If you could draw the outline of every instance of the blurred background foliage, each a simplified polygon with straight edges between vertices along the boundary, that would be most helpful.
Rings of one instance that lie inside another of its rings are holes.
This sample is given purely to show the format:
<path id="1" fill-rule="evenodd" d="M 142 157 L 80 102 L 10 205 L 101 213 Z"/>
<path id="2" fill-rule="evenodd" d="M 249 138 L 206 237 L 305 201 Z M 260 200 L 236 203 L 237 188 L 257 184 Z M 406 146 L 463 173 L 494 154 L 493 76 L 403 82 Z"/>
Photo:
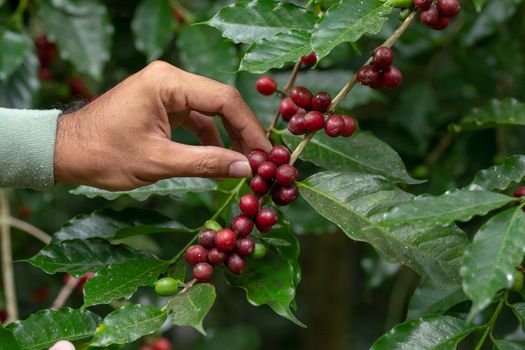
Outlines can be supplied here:
<path id="1" fill-rule="evenodd" d="M 161 1 L 157 0 L 62 0 L 16 1 L 0 0 L 0 107 L 69 109 L 76 101 L 90 101 L 154 59 L 162 59 L 186 70 L 213 78 L 237 87 L 266 126 L 278 105 L 278 97 L 260 97 L 253 86 L 258 76 L 237 71 L 241 48 L 226 40 L 213 28 L 195 24 L 210 18 L 223 6 L 234 1 L 216 0 Z M 374 91 L 363 87 L 356 88 L 341 107 L 358 119 L 362 129 L 371 131 L 398 151 L 415 177 L 428 179 L 427 183 L 411 188 L 412 192 L 437 194 L 468 183 L 476 171 L 501 161 L 505 156 L 522 152 L 525 147 L 525 130 L 521 128 L 504 128 L 456 133 L 450 131 L 450 124 L 469 114 L 473 108 L 487 105 L 491 99 L 512 97 L 525 102 L 525 4 L 520 0 L 489 0 L 478 14 L 471 1 L 464 1 L 462 14 L 446 31 L 437 32 L 421 25 L 413 25 L 396 47 L 396 61 L 405 76 L 403 89 Z M 298 289 L 297 316 L 310 327 L 305 330 L 277 316 L 268 307 L 254 308 L 247 303 L 240 290 L 227 287 L 224 281 L 218 281 L 218 301 L 205 321 L 210 335 L 203 339 L 192 329 L 174 327 L 166 334 L 178 349 L 365 349 L 386 330 L 405 319 L 406 302 L 419 282 L 417 276 L 407 269 L 385 262 L 367 245 L 350 241 L 330 223 L 322 218 L 302 200 L 283 210 L 300 239 L 303 279 Z M 157 210 L 191 227 L 198 226 L 211 215 L 215 198 L 207 194 L 190 194 L 176 204 L 159 196 L 137 203 L 126 197 L 113 202 L 70 195 L 68 186 L 58 185 L 52 191 L 43 193 L 27 190 L 13 190 L 9 192 L 13 215 L 51 233 L 55 232 L 72 216 L 106 207 L 120 209 L 130 206 L 139 206 Z M 298 83 L 317 91 L 337 92 L 365 60 L 368 53 L 388 36 L 400 22 L 393 14 L 390 22 L 379 35 L 362 40 L 359 48 L 341 45 L 314 70 L 301 72 Z M 63 283 L 63 275 L 49 276 L 25 263 L 16 263 L 17 286 L 22 318 L 37 310 L 48 307 Z M 135 238 L 133 244 L 149 249 L 163 257 L 171 257 L 182 248 L 187 238 L 182 235 L 157 234 Z M 14 230 L 14 258 L 21 259 L 34 255 L 41 247 L 41 242 Z M 512 333 L 515 339 L 525 340 L 525 334 L 506 326 L 503 314 L 500 336 Z M 196 138 L 179 129 L 172 137 L 182 142 L 195 143 Z M 149 288 L 139 295 L 141 301 L 155 303 L 155 296 Z M 289 71 L 271 73 L 281 83 L 286 81 Z M 322 0 L 316 4 L 323 10 L 336 1 Z M 70 305 L 80 305 L 80 295 L 75 295 Z M 304 164 L 299 164 L 307 174 L 311 170 Z M 470 234 L 475 227 L 464 227 Z M 293 1 L 303 5 L 308 1 Z"/>

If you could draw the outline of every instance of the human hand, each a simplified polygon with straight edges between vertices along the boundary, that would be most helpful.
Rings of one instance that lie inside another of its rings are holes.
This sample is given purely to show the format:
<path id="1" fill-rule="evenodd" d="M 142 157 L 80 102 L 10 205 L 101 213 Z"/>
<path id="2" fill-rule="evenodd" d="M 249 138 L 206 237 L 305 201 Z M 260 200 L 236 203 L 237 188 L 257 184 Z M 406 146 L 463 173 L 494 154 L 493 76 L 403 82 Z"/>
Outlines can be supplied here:
<path id="1" fill-rule="evenodd" d="M 75 350 L 75 348 L 72 343 L 71 343 L 67 341 L 60 341 L 58 342 L 50 348 L 48 349 L 51 350 Z"/>
<path id="2" fill-rule="evenodd" d="M 110 90 L 82 109 L 59 118 L 54 162 L 55 178 L 61 182 L 87 185 L 110 190 L 127 190 L 153 183 L 161 179 L 182 176 L 211 177 L 247 177 L 252 172 L 245 154 L 256 148 L 269 151 L 271 146 L 258 119 L 245 103 L 236 89 L 204 77 L 188 73 L 164 62 L 154 62 Z M 191 146 L 171 141 L 171 128 L 182 126 L 196 134 L 204 146 Z M 233 150 L 225 149 L 212 116 L 220 115 L 233 144 Z"/>

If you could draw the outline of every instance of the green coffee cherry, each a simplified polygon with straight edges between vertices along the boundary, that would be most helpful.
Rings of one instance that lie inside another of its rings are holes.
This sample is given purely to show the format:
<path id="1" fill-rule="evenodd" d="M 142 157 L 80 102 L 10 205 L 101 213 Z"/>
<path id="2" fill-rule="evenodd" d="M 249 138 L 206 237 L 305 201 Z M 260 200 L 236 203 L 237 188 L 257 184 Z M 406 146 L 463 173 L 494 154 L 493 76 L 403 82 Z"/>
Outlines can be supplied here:
<path id="1" fill-rule="evenodd" d="M 414 168 L 412 172 L 414 177 L 418 179 L 424 179 L 428 177 L 429 173 L 430 172 L 428 167 L 425 165 L 421 165 Z"/>
<path id="2" fill-rule="evenodd" d="M 395 8 L 411 8 L 413 5 L 413 0 L 381 0 L 384 2 Z"/>
<path id="3" fill-rule="evenodd" d="M 260 243 L 255 243 L 255 247 L 252 256 L 252 258 L 257 259 L 262 259 L 266 254 L 266 246 Z"/>
<path id="4" fill-rule="evenodd" d="M 182 283 L 179 281 L 171 277 L 166 277 L 159 279 L 155 284 L 155 290 L 158 295 L 163 296 L 171 296 L 175 294 L 178 290 Z"/>
<path id="5" fill-rule="evenodd" d="M 209 220 L 205 222 L 204 226 L 206 229 L 210 229 L 215 231 L 219 231 L 223 228 L 222 227 L 217 221 L 213 220 Z"/>
<path id="6" fill-rule="evenodd" d="M 524 285 L 524 276 L 522 272 L 518 271 L 517 271 L 514 276 L 514 282 L 511 288 L 510 287 L 510 291 L 516 292 L 520 292 L 522 289 Z"/>
<path id="7" fill-rule="evenodd" d="M 404 9 L 400 11 L 399 16 L 399 20 L 401 21 L 405 21 L 408 17 L 410 15 L 411 11 L 410 9 Z"/>

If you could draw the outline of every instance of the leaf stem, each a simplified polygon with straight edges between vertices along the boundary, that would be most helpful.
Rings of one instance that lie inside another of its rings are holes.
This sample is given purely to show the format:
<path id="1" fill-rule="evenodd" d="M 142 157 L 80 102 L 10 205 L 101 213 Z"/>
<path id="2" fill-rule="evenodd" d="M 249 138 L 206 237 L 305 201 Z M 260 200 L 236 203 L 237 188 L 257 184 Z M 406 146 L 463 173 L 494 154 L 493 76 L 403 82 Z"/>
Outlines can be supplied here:
<path id="1" fill-rule="evenodd" d="M 44 244 L 48 244 L 51 240 L 51 236 L 46 233 L 38 228 L 34 226 L 29 223 L 10 216 L 6 219 L 1 219 L 0 223 L 2 223 L 6 220 L 7 224 L 24 232 L 38 239 L 44 243 Z"/>
<path id="2" fill-rule="evenodd" d="M 480 350 L 482 347 L 487 337 L 491 332 L 498 317 L 501 312 L 503 307 L 505 304 L 508 297 L 508 292 L 505 292 L 505 293 L 502 297 L 494 313 L 490 319 L 485 326 L 485 331 L 482 336 L 480 340 L 477 344 L 474 350 Z"/>
<path id="3" fill-rule="evenodd" d="M 29 0 L 20 0 L 17 7 L 12 15 L 9 20 L 11 22 L 18 28 L 20 29 L 23 25 L 23 14 L 28 6 Z"/>
<path id="4" fill-rule="evenodd" d="M 0 189 L 0 232 L 1 250 L 2 270 L 3 286 L 5 295 L 6 303 L 7 318 L 6 323 L 9 323 L 14 320 L 18 319 L 18 312 L 15 281 L 13 268 L 11 238 L 10 227 L 7 220 L 10 216 L 10 208 L 6 190 Z"/>
<path id="5" fill-rule="evenodd" d="M 446 150 L 451 144 L 454 139 L 454 134 L 450 132 L 447 132 L 447 133 L 427 156 L 424 163 L 428 166 L 432 166 L 443 154 Z"/>
<path id="6" fill-rule="evenodd" d="M 308 3 L 303 7 L 305 8 L 309 8 L 311 5 L 315 3 L 315 0 L 309 0 Z"/>

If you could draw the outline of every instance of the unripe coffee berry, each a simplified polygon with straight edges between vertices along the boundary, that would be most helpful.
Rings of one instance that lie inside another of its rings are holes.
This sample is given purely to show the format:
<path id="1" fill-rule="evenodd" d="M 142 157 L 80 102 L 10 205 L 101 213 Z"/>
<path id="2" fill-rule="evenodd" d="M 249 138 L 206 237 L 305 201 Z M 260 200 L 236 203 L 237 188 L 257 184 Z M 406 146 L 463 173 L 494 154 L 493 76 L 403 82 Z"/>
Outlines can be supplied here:
<path id="1" fill-rule="evenodd" d="M 390 66 L 392 63 L 394 59 L 394 55 L 392 49 L 388 47 L 379 47 L 374 51 L 373 60 L 373 65 L 379 69 L 382 70 Z"/>
<path id="2" fill-rule="evenodd" d="M 308 110 L 310 109 L 313 96 L 309 89 L 306 88 L 301 86 L 296 86 L 292 91 L 290 95 L 290 96 L 292 100 L 297 106 Z"/>
<path id="3" fill-rule="evenodd" d="M 301 60 L 304 65 L 309 66 L 315 65 L 316 61 L 317 63 L 317 58 L 316 53 L 312 51 L 310 54 L 302 56 L 301 59 Z"/>
<path id="4" fill-rule="evenodd" d="M 460 4 L 458 0 L 437 0 L 437 9 L 440 17 L 453 17 L 457 15 L 460 11 Z"/>
<path id="5" fill-rule="evenodd" d="M 256 84 L 256 87 L 257 91 L 263 95 L 268 96 L 274 94 L 277 89 L 277 83 L 271 78 L 266 76 L 259 78 Z"/>
<path id="6" fill-rule="evenodd" d="M 517 198 L 520 198 L 525 196 L 525 186 L 521 186 L 523 187 L 520 187 L 514 192 L 513 196 Z"/>
<path id="7" fill-rule="evenodd" d="M 413 0 L 413 5 L 423 10 L 425 10 L 429 8 L 432 5 L 433 1 L 434 0 Z"/>
<path id="8" fill-rule="evenodd" d="M 251 180 L 249 185 L 251 189 L 255 194 L 262 195 L 268 192 L 268 191 L 270 187 L 269 183 L 263 178 L 259 175 L 255 175 Z"/>
<path id="9" fill-rule="evenodd" d="M 227 266 L 232 273 L 236 274 L 240 274 L 244 272 L 246 268 L 246 261 L 241 256 L 236 253 L 232 253 L 228 258 L 227 262 Z"/>
<path id="10" fill-rule="evenodd" d="M 378 81 L 380 74 L 379 70 L 375 67 L 370 65 L 365 65 L 358 70 L 356 77 L 357 81 L 364 85 L 370 85 Z"/>
<path id="11" fill-rule="evenodd" d="M 235 246 L 237 238 L 236 234 L 232 230 L 228 229 L 223 229 L 219 231 L 218 231 L 215 237 L 215 244 L 218 249 L 224 252 L 233 250 Z"/>
<path id="12" fill-rule="evenodd" d="M 340 135 L 344 137 L 348 137 L 352 136 L 355 131 L 357 127 L 355 120 L 351 117 L 347 116 L 342 116 L 344 121 L 344 127 Z"/>
<path id="13" fill-rule="evenodd" d="M 213 220 L 207 220 L 204 225 L 205 230 L 206 229 L 209 229 L 214 231 L 218 231 L 223 228 L 222 227 L 217 221 Z"/>
<path id="14" fill-rule="evenodd" d="M 292 135 L 302 135 L 306 133 L 307 131 L 305 124 L 305 114 L 299 113 L 298 113 L 291 118 L 288 123 L 288 129 Z"/>
<path id="15" fill-rule="evenodd" d="M 255 243 L 251 238 L 247 237 L 238 240 L 236 246 L 236 251 L 239 255 L 244 256 L 248 256 L 252 255 L 253 252 L 255 247 Z"/>
<path id="16" fill-rule="evenodd" d="M 283 146 L 275 146 L 270 152 L 268 156 L 268 160 L 272 162 L 277 166 L 288 163 L 290 161 L 291 155 L 290 151 L 285 147 Z"/>
<path id="17" fill-rule="evenodd" d="M 290 97 L 286 97 L 281 101 L 280 108 L 280 112 L 283 120 L 287 122 L 289 121 L 291 117 L 297 113 L 299 108 L 292 100 Z"/>
<path id="18" fill-rule="evenodd" d="M 331 97 L 328 93 L 324 92 L 319 92 L 312 98 L 312 102 L 311 106 L 313 110 L 321 112 L 326 112 L 329 108 L 331 104 Z"/>
<path id="19" fill-rule="evenodd" d="M 395 88 L 401 85 L 401 84 L 403 80 L 403 76 L 400 70 L 393 66 L 389 66 L 383 73 L 381 78 L 383 83 L 386 87 Z"/>
<path id="20" fill-rule="evenodd" d="M 186 251 L 184 257 L 186 262 L 191 265 L 195 265 L 201 262 L 205 262 L 208 252 L 205 248 L 200 245 L 191 245 Z"/>
<path id="21" fill-rule="evenodd" d="M 240 209 L 243 214 L 248 216 L 250 217 L 254 217 L 257 213 L 259 209 L 259 202 L 256 196 L 252 194 L 247 194 L 242 197 L 241 197 L 239 205 Z"/>
<path id="22" fill-rule="evenodd" d="M 260 243 L 255 243 L 255 247 L 252 256 L 253 259 L 262 259 L 266 254 L 266 246 Z"/>
<path id="23" fill-rule="evenodd" d="M 283 186 L 277 185 L 272 191 L 272 201 L 276 204 L 281 206 L 285 206 L 290 204 L 296 200 L 298 196 L 298 190 L 295 185 L 287 186 Z"/>
<path id="24" fill-rule="evenodd" d="M 511 291 L 516 292 L 520 292 L 523 288 L 525 278 L 524 277 L 523 273 L 520 271 L 516 271 L 514 275 L 514 280 L 513 284 L 510 289 Z"/>
<path id="25" fill-rule="evenodd" d="M 344 119 L 339 115 L 332 115 L 332 116 L 328 118 L 325 124 L 324 128 L 327 135 L 331 137 L 335 137 L 340 136 L 344 129 Z"/>
<path id="26" fill-rule="evenodd" d="M 227 260 L 228 254 L 220 250 L 217 248 L 212 248 L 208 253 L 207 260 L 210 264 L 214 265 L 218 265 L 223 263 Z"/>
<path id="27" fill-rule="evenodd" d="M 271 180 L 274 178 L 277 167 L 274 163 L 270 161 L 267 161 L 260 164 L 257 171 L 257 174 L 266 180 Z"/>
<path id="28" fill-rule="evenodd" d="M 215 240 L 216 231 L 208 229 L 205 230 L 199 234 L 198 241 L 199 245 L 207 249 L 211 249 L 215 247 L 214 238 Z"/>
<path id="29" fill-rule="evenodd" d="M 165 277 L 160 279 L 155 283 L 155 284 L 154 288 L 156 293 L 161 296 L 171 296 L 175 294 L 178 290 L 180 286 L 180 282 L 175 279 L 171 277 Z"/>
<path id="30" fill-rule="evenodd" d="M 431 27 L 435 30 L 443 30 L 447 28 L 449 24 L 450 20 L 449 18 L 445 17 L 439 17 L 437 21 Z"/>
<path id="31" fill-rule="evenodd" d="M 275 176 L 276 182 L 284 186 L 288 186 L 292 185 L 295 181 L 298 174 L 298 172 L 295 167 L 289 164 L 284 164 L 278 167 Z"/>
<path id="32" fill-rule="evenodd" d="M 254 222 L 249 217 L 242 215 L 238 215 L 240 216 L 237 216 L 233 219 L 231 224 L 231 228 L 238 236 L 243 237 L 248 236 L 252 231 L 254 227 Z"/>
<path id="33" fill-rule="evenodd" d="M 209 264 L 205 262 L 198 264 L 194 266 L 192 273 L 194 278 L 198 280 L 200 282 L 206 282 L 210 280 L 213 273 L 213 267 Z"/>
<path id="34" fill-rule="evenodd" d="M 421 23 L 426 24 L 424 25 L 430 26 L 434 25 L 438 20 L 439 19 L 439 15 L 436 6 L 432 4 L 429 8 L 420 12 L 420 19 Z"/>
<path id="35" fill-rule="evenodd" d="M 263 151 L 257 149 L 250 152 L 247 157 L 249 161 L 253 174 L 256 174 L 259 164 L 260 164 L 268 159 L 268 155 Z"/>
<path id="36" fill-rule="evenodd" d="M 324 116 L 321 112 L 316 111 L 312 111 L 305 114 L 304 119 L 304 125 L 308 131 L 317 131 L 323 128 L 324 126 L 325 121 Z"/>
<path id="37" fill-rule="evenodd" d="M 276 211 L 271 208 L 262 208 L 257 214 L 256 218 L 256 222 L 259 226 L 264 227 L 270 227 L 276 224 L 278 220 L 278 217 Z"/>

